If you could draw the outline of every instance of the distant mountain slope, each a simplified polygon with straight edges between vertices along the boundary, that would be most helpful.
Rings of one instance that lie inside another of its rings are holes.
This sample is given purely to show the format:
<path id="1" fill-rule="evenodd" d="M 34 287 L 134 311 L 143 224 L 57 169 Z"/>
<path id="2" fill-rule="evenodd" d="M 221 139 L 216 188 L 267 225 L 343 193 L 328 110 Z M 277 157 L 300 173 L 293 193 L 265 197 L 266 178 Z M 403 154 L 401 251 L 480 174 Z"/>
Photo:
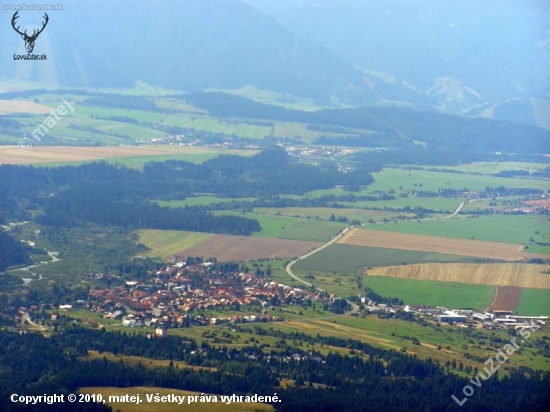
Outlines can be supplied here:
<path id="1" fill-rule="evenodd" d="M 482 118 L 468 118 L 432 112 L 423 112 L 400 108 L 376 107 L 364 107 L 345 109 L 326 109 L 313 112 L 298 111 L 254 102 L 243 98 L 221 93 L 196 93 L 183 96 L 186 101 L 219 117 L 236 117 L 291 121 L 312 124 L 332 125 L 379 131 L 384 133 L 393 132 L 403 137 L 403 144 L 409 144 L 413 141 L 423 142 L 433 147 L 440 147 L 453 150 L 464 150 L 486 152 L 536 153 L 548 153 L 550 149 L 550 131 L 531 126 Z"/>
<path id="2" fill-rule="evenodd" d="M 423 97 L 399 85 L 390 85 L 370 79 L 366 83 L 364 74 L 323 47 L 302 39 L 281 26 L 272 18 L 237 0 L 166 0 L 155 2 L 140 0 L 97 0 L 93 2 L 66 1 L 63 11 L 49 11 L 50 20 L 46 29 L 37 40 L 34 53 L 48 55 L 48 61 L 13 61 L 12 53 L 23 53 L 23 42 L 8 23 L 0 25 L 1 50 L 9 52 L 0 61 L 0 72 L 6 78 L 41 81 L 60 86 L 127 87 L 139 81 L 172 89 L 195 91 L 207 88 L 234 89 L 249 85 L 268 90 L 316 99 L 325 105 L 334 104 L 376 103 L 384 99 L 389 89 L 393 100 L 421 103 Z M 21 11 L 18 22 L 23 27 L 31 29 L 41 23 L 43 12 Z M 11 13 L 0 9 L 3 22 L 10 22 Z M 376 83 L 384 86 L 376 89 Z"/>
<path id="3" fill-rule="evenodd" d="M 404 1 L 400 0 L 306 0 L 279 0 L 275 2 L 264 0 L 245 0 L 250 4 L 271 15 L 286 28 L 329 49 L 343 60 L 356 66 L 389 74 L 407 81 L 423 92 L 438 86 L 438 94 L 430 93 L 433 100 L 453 109 L 483 102 L 495 103 L 513 97 L 530 97 L 544 95 L 550 91 L 550 6 L 547 0 L 447 0 L 443 1 L 429 0 Z M 440 79 L 449 79 L 455 82 L 452 88 L 442 88 Z M 481 99 L 463 99 L 469 90 L 479 95 Z M 457 91 L 456 85 L 462 85 L 462 91 Z"/>
<path id="4" fill-rule="evenodd" d="M 468 112 L 469 115 L 484 117 L 492 119 L 513 121 L 526 124 L 537 126 L 545 129 L 550 130 L 550 98 L 513 98 L 495 104 L 482 106 Z"/>

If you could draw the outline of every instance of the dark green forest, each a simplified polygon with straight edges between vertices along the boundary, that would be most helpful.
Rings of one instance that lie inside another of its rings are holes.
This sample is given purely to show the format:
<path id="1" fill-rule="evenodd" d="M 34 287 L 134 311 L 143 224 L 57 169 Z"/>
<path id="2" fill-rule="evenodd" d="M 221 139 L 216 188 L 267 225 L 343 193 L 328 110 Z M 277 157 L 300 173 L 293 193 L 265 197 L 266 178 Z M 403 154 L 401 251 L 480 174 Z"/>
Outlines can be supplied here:
<path id="1" fill-rule="evenodd" d="M 15 265 L 29 265 L 33 262 L 28 254 L 29 248 L 27 245 L 15 239 L 7 233 L 0 230 L 0 271 L 1 271 L 8 267 Z"/>
<path id="2" fill-rule="evenodd" d="M 166 200 L 181 199 L 203 193 L 214 193 L 222 197 L 270 197 L 282 194 L 304 194 L 310 190 L 331 188 L 340 185 L 359 188 L 372 182 L 372 176 L 367 167 L 360 167 L 354 171 L 346 173 L 340 171 L 333 165 L 316 166 L 299 163 L 288 156 L 283 148 L 267 149 L 252 157 L 226 155 L 198 164 L 180 161 L 153 162 L 146 164 L 141 171 L 102 162 L 82 165 L 53 168 L 39 168 L 4 165 L 0 167 L 0 173 L 4 178 L 0 185 L 0 198 L 4 199 L 5 207 L 4 211 L 5 218 L 20 219 L 21 209 L 41 211 L 35 219 L 38 224 L 55 227 L 75 227 L 92 224 L 133 229 L 140 228 L 171 229 L 247 235 L 262 229 L 256 220 L 238 216 L 215 216 L 205 207 L 167 208 L 158 205 L 151 200 L 161 199 Z"/>
<path id="3" fill-rule="evenodd" d="M 74 393 L 80 386 L 157 386 L 223 395 L 252 393 L 265 394 L 277 393 L 282 402 L 272 405 L 279 411 L 350 411 L 373 410 L 410 411 L 453 411 L 458 409 L 451 395 L 462 398 L 461 391 L 469 380 L 445 372 L 443 368 L 431 360 L 422 360 L 393 351 L 385 351 L 357 341 L 331 338 L 331 345 L 353 347 L 362 352 L 364 358 L 333 353 L 326 356 L 305 352 L 300 348 L 285 346 L 280 350 L 265 355 L 260 348 L 252 346 L 235 349 L 198 343 L 191 339 L 176 337 L 149 339 L 145 336 L 126 333 L 97 331 L 73 327 L 47 338 L 39 334 L 30 333 L 21 335 L 4 331 L 0 332 L 0 363 L 4 371 L 0 376 L 0 398 L 4 400 L 12 393 L 36 394 L 53 393 Z M 546 373 L 516 371 L 506 377 L 494 376 L 482 383 L 482 387 L 460 409 L 466 411 L 493 411 L 496 407 L 503 411 L 542 411 L 549 402 L 550 375 Z M 216 371 L 181 369 L 171 365 L 167 367 L 149 367 L 109 361 L 105 359 L 86 360 L 87 350 L 162 359 L 182 360 L 191 365 L 216 367 Z M 279 387 L 279 378 L 293 379 L 296 383 L 294 387 L 285 389 Z M 16 405 L 3 403 L 7 410 L 25 410 Z M 310 383 L 322 384 L 314 388 Z M 293 360 L 298 355 L 302 360 Z"/>

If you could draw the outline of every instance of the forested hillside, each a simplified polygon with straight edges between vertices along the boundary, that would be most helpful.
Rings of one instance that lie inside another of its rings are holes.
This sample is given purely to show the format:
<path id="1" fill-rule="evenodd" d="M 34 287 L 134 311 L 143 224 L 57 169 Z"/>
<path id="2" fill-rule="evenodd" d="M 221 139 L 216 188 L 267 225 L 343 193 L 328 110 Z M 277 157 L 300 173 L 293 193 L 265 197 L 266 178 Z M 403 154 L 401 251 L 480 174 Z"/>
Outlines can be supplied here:
<path id="1" fill-rule="evenodd" d="M 199 344 L 194 340 L 177 338 L 149 339 L 142 335 L 96 331 L 77 328 L 71 328 L 48 339 L 35 333 L 22 335 L 0 331 L 0 346 L 6 349 L 0 354 L 0 362 L 8 373 L 0 374 L 0 397 L 6 400 L 10 393 L 39 394 L 46 393 L 73 393 L 81 386 L 159 386 L 221 395 L 255 393 L 264 395 L 277 393 L 280 403 L 272 404 L 279 411 L 363 411 L 366 405 L 370 410 L 443 411 L 457 410 L 451 394 L 462 397 L 459 392 L 468 383 L 467 379 L 448 374 L 437 364 L 430 360 L 422 360 L 393 351 L 384 351 L 354 340 L 332 339 L 329 344 L 339 347 L 346 345 L 364 353 L 368 359 L 334 353 L 310 358 L 301 348 L 289 346 L 268 356 L 263 355 L 260 348 L 248 346 L 237 349 Z M 497 403 L 501 411 L 532 411 L 543 410 L 548 398 L 549 375 L 542 373 L 525 374 L 519 371 L 506 378 L 493 377 L 482 383 L 483 387 L 463 405 L 461 410 L 468 411 L 491 410 Z M 89 349 L 117 354 L 146 356 L 150 358 L 180 360 L 190 365 L 215 367 L 212 371 L 174 368 L 173 366 L 152 368 L 139 364 L 132 365 L 100 359 L 86 360 Z M 295 386 L 288 389 L 281 388 L 278 380 L 283 378 L 297 380 Z M 101 405 L 94 408 L 90 403 L 87 410 L 103 410 Z M 303 381 L 315 382 L 318 386 L 304 386 Z M 290 360 L 293 354 L 304 358 L 300 361 Z M 8 410 L 22 410 L 14 403 Z"/>
<path id="2" fill-rule="evenodd" d="M 17 240 L 0 229 L 0 271 L 1 271 L 10 266 L 15 265 L 30 265 L 32 262 L 28 254 L 28 246 Z"/>
<path id="3" fill-rule="evenodd" d="M 550 141 L 550 131 L 532 126 L 480 118 L 466 118 L 430 112 L 424 112 L 401 108 L 365 107 L 346 109 L 328 109 L 311 112 L 292 110 L 259 103 L 242 98 L 221 93 L 197 93 L 181 96 L 187 101 L 200 108 L 207 110 L 213 115 L 223 117 L 235 117 L 277 120 L 318 125 L 327 125 L 370 130 L 385 134 L 388 141 L 384 146 L 396 146 L 404 148 L 413 147 L 414 142 L 424 142 L 428 149 L 442 149 L 464 152 L 462 161 L 477 160 L 475 156 L 487 156 L 496 152 L 521 153 L 545 153 Z M 351 144 L 347 139 L 341 141 L 337 138 L 330 138 L 317 142 L 323 144 L 331 144 L 357 146 L 365 146 L 360 139 Z M 396 140 L 397 135 L 402 140 Z"/>

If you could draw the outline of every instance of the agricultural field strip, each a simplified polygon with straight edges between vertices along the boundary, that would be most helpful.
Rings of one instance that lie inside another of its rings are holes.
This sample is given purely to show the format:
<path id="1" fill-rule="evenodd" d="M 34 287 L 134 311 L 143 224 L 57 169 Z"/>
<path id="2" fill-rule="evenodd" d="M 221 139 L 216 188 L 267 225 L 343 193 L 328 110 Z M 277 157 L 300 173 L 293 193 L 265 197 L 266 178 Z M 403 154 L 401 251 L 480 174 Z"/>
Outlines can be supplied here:
<path id="1" fill-rule="evenodd" d="M 4 100 L 0 100 L 0 115 L 4 114 L 17 113 L 45 114 L 50 112 L 53 108 L 40 104 L 34 102 L 24 101 Z"/>
<path id="2" fill-rule="evenodd" d="M 448 263 L 427 263 L 425 264 L 416 264 L 375 268 L 368 271 L 368 276 L 387 277 L 418 280 L 425 280 L 503 286 L 514 286 L 523 288 L 550 289 L 550 265 L 518 264 L 510 263 L 494 264 Z"/>
<path id="3" fill-rule="evenodd" d="M 36 164 L 52 162 L 65 162 L 93 160 L 98 160 L 111 158 L 141 156 L 150 156 L 152 161 L 155 156 L 165 156 L 169 155 L 173 156 L 191 154 L 222 153 L 230 153 L 230 151 L 215 149 L 193 147 L 149 146 L 131 146 L 87 147 L 63 146 L 47 146 L 37 147 L 32 150 L 27 152 L 23 152 L 16 146 L 0 147 L 0 164 Z"/>
<path id="4" fill-rule="evenodd" d="M 185 248 L 174 255 L 181 256 L 193 256 L 216 257 L 218 261 L 251 260 L 262 258 L 288 258 L 303 254 L 321 245 L 321 243 L 317 242 L 293 240 L 270 238 L 248 237 L 225 235 L 216 235 L 190 248 Z"/>
<path id="5" fill-rule="evenodd" d="M 490 307 L 491 310 L 508 310 L 512 311 L 516 309 L 519 305 L 521 301 L 522 295 L 522 289 L 518 287 L 512 286 L 499 286 L 496 290 L 495 298 Z"/>
<path id="6" fill-rule="evenodd" d="M 342 244 L 416 251 L 433 252 L 447 254 L 508 260 L 519 260 L 525 258 L 532 258 L 547 257 L 544 255 L 540 255 L 523 253 L 524 245 L 464 239 L 454 239 L 441 237 L 407 234 L 354 228 L 336 242 Z"/>

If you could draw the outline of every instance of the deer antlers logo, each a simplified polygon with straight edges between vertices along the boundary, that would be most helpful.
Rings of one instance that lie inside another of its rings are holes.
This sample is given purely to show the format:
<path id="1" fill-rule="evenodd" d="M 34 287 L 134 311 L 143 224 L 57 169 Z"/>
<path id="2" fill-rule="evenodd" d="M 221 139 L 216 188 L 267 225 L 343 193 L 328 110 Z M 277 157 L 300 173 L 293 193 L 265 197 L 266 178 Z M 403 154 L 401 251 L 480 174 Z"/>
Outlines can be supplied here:
<path id="1" fill-rule="evenodd" d="M 49 20 L 48 16 L 45 12 L 44 18 L 45 20 L 41 29 L 39 30 L 34 30 L 32 35 L 30 37 L 27 33 L 26 29 L 24 33 L 19 30 L 19 25 L 16 29 L 16 21 L 19 16 L 17 10 L 12 18 L 12 26 L 15 31 L 20 34 L 22 38 L 25 42 L 26 49 L 29 54 L 33 52 L 34 47 L 36 39 L 45 28 Z"/>

